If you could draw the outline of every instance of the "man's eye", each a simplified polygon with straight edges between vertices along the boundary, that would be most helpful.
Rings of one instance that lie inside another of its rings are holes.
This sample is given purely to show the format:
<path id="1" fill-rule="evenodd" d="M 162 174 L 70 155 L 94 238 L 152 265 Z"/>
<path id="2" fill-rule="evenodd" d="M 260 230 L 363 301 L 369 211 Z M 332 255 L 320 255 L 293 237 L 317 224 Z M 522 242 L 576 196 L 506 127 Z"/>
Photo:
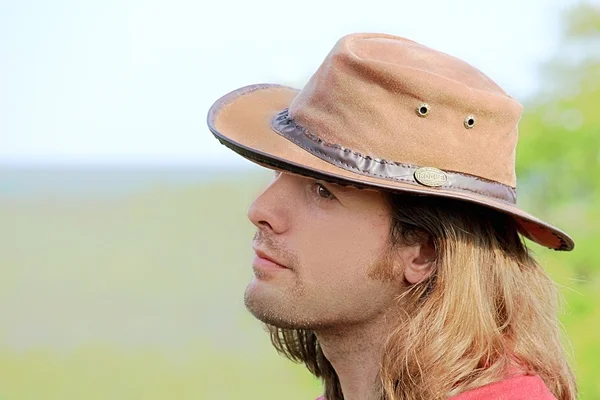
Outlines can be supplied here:
<path id="1" fill-rule="evenodd" d="M 316 183 L 316 188 L 317 194 L 320 198 L 329 199 L 333 199 L 334 197 L 332 193 L 320 183 Z"/>

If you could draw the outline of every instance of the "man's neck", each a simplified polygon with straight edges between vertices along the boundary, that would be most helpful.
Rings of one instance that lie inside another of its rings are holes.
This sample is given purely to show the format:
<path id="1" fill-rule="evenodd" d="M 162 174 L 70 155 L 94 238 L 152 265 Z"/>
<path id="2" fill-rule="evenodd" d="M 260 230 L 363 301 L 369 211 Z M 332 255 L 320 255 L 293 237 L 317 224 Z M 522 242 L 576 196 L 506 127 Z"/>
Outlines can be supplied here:
<path id="1" fill-rule="evenodd" d="M 325 356 L 332 365 L 339 379 L 344 396 L 344 400 L 380 400 L 380 394 L 379 371 L 383 348 L 388 331 L 385 315 L 380 315 L 377 319 L 361 325 L 355 325 L 342 329 L 316 332 L 319 342 Z"/>

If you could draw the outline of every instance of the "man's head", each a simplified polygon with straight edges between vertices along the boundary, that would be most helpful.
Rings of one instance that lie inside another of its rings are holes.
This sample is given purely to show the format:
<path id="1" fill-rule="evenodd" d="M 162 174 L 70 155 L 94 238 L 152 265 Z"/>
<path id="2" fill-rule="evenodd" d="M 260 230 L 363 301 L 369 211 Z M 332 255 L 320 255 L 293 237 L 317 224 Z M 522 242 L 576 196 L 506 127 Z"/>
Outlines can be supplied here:
<path id="1" fill-rule="evenodd" d="M 364 33 L 348 35 L 340 39 L 302 90 L 274 84 L 261 84 L 240 88 L 219 99 L 208 112 L 208 126 L 220 142 L 249 160 L 278 171 L 271 183 L 249 208 L 249 217 L 256 226 L 254 278 L 246 290 L 246 305 L 256 317 L 268 324 L 275 348 L 293 360 L 304 362 L 310 371 L 324 379 L 328 400 L 341 398 L 336 373 L 325 357 L 317 337 L 324 331 L 368 324 L 384 318 L 387 328 L 381 366 L 382 399 L 436 399 L 502 378 L 511 370 L 539 373 L 558 399 L 572 399 L 576 390 L 561 345 L 557 319 L 556 288 L 525 247 L 522 236 L 553 250 L 573 250 L 573 240 L 564 232 L 520 209 L 516 203 L 515 153 L 522 106 L 483 73 L 462 60 L 394 35 Z"/>

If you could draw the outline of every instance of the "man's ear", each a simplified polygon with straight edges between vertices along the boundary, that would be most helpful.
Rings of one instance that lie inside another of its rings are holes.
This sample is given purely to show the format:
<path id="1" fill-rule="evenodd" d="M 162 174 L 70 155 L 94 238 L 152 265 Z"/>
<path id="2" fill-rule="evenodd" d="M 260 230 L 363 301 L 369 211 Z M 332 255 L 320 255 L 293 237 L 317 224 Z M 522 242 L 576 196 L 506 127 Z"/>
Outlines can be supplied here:
<path id="1" fill-rule="evenodd" d="M 433 268 L 433 261 L 436 257 L 434 245 L 430 239 L 420 244 L 403 248 L 402 254 L 404 270 L 404 276 L 407 282 L 414 284 L 418 283 L 427 278 L 431 275 Z"/>

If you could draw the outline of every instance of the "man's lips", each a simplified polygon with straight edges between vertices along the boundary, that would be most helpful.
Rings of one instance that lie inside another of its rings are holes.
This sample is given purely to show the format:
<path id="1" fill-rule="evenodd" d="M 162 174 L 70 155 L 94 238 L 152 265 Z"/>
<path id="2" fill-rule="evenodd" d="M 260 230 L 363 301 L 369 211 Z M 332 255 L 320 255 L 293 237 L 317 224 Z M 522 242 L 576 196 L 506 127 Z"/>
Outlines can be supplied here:
<path id="1" fill-rule="evenodd" d="M 288 269 L 285 265 L 272 256 L 259 249 L 254 249 L 256 255 L 254 259 L 253 265 L 260 267 L 273 268 L 281 268 Z"/>

